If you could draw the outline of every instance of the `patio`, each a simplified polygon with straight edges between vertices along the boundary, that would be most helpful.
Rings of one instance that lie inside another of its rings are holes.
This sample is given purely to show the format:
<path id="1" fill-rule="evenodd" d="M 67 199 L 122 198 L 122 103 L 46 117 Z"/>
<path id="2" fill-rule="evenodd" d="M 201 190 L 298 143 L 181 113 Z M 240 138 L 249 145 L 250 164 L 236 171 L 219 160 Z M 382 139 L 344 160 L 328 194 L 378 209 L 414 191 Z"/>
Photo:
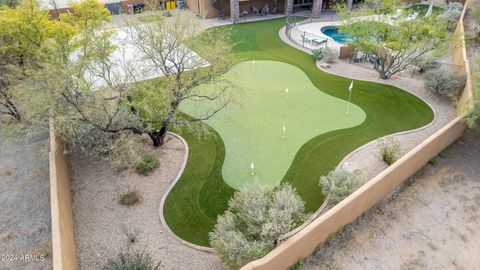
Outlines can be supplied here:
<path id="1" fill-rule="evenodd" d="M 243 16 L 240 19 L 237 23 L 252 22 L 272 19 L 284 17 L 287 15 L 280 13 L 276 13 L 278 14 L 269 14 L 262 16 L 261 16 L 250 14 Z M 224 18 L 219 18 L 221 17 L 215 18 L 206 19 L 204 20 L 213 27 L 215 26 L 219 26 L 233 24 L 229 16 L 225 16 Z"/>

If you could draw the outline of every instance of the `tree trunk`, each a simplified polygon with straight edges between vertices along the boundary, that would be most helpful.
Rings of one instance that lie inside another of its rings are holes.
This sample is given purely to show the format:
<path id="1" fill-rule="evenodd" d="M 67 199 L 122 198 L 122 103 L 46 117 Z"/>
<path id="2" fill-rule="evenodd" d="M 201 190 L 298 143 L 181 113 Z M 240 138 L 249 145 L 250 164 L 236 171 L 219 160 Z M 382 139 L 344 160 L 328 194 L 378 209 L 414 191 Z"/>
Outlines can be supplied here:
<path id="1" fill-rule="evenodd" d="M 6 99 L 5 104 L 0 103 L 0 105 L 2 105 L 9 111 L 5 112 L 0 112 L 1 113 L 7 114 L 15 118 L 17 122 L 19 122 L 21 121 L 21 117 L 20 114 L 14 105 L 8 99 L 7 101 Z"/>
<path id="2" fill-rule="evenodd" d="M 380 78 L 384 80 L 385 80 L 389 79 L 389 76 L 385 73 L 380 73 Z"/>
<path id="3" fill-rule="evenodd" d="M 167 133 L 168 127 L 168 125 L 163 125 L 160 130 L 155 130 L 147 132 L 147 133 L 151 139 L 154 147 L 159 147 L 163 145 L 164 144 L 164 140 Z"/>

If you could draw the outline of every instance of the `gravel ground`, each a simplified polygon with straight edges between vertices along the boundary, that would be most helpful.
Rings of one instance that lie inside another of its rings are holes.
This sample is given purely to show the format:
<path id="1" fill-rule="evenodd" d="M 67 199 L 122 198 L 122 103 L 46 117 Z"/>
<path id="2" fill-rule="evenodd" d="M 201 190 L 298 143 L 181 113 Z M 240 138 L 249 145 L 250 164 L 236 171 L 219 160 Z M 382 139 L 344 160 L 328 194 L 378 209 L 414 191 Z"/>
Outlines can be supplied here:
<path id="1" fill-rule="evenodd" d="M 48 145 L 48 135 L 38 137 L 4 141 L 0 129 L 0 206 L 0 257 L 0 269 L 52 269 L 51 250 L 51 229 L 49 177 L 49 168 L 47 155 L 42 154 Z M 19 256 L 16 261 L 5 262 L 5 255 L 27 255 L 46 256 L 44 261 L 21 261 Z"/>
<path id="2" fill-rule="evenodd" d="M 480 128 L 475 131 L 469 129 L 463 138 L 440 154 L 435 165 L 427 165 L 402 188 L 347 228 L 336 240 L 320 249 L 315 255 L 307 259 L 303 269 L 467 269 L 477 269 L 480 262 L 480 156 Z"/>
<path id="3" fill-rule="evenodd" d="M 418 77 L 410 78 L 410 73 L 406 71 L 403 75 L 395 76 L 387 81 L 380 79 L 376 71 L 367 68 L 363 66 L 350 64 L 346 61 L 339 61 L 338 63 L 330 65 L 329 69 L 322 69 L 327 72 L 359 80 L 369 80 L 394 85 L 418 96 L 432 106 L 435 112 L 435 118 L 432 124 L 426 127 L 410 132 L 388 136 L 399 142 L 401 146 L 401 155 L 405 154 L 456 117 L 456 113 L 451 101 L 446 98 L 441 98 L 432 94 L 425 89 L 423 85 L 423 81 Z M 340 165 L 344 169 L 357 172 L 364 179 L 371 179 L 386 168 L 387 166 L 382 160 L 379 154 L 379 141 L 374 141 L 359 148 L 346 157 Z M 354 89 L 352 94 L 355 95 Z"/>
<path id="4" fill-rule="evenodd" d="M 80 269 L 90 270 L 95 269 L 101 269 L 107 261 L 129 246 L 140 250 L 144 249 L 152 255 L 156 261 L 161 262 L 163 269 L 223 269 L 215 254 L 197 250 L 182 244 L 166 232 L 160 223 L 159 210 L 160 201 L 170 182 L 174 180 L 185 157 L 185 149 L 181 141 L 174 137 L 168 135 L 166 144 L 156 151 L 160 162 L 159 168 L 148 176 L 141 176 L 134 172 L 119 172 L 101 162 L 93 162 L 79 155 L 71 155 L 74 218 L 76 243 Z M 118 192 L 129 188 L 138 190 L 141 195 L 140 203 L 130 207 L 120 205 L 117 201 Z M 130 244 L 125 233 L 126 228 L 129 232 L 138 230 L 138 235 L 134 244 Z"/>

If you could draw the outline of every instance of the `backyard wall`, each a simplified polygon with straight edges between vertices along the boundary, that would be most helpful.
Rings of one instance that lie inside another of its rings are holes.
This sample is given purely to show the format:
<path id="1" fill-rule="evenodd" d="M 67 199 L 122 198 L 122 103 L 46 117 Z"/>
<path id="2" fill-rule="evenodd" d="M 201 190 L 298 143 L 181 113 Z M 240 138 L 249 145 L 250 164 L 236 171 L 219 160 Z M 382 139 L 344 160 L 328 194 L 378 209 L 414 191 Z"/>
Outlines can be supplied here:
<path id="1" fill-rule="evenodd" d="M 51 211 L 52 232 L 53 266 L 55 270 L 77 270 L 77 262 L 74 239 L 73 216 L 71 201 L 70 180 L 68 165 L 67 160 L 64 154 L 64 146 L 62 142 L 56 138 L 53 124 L 50 124 L 50 150 L 49 155 L 50 177 Z"/>
<path id="2" fill-rule="evenodd" d="M 276 248 L 264 257 L 248 264 L 241 269 L 246 270 L 254 269 L 263 270 L 274 270 L 285 269 L 294 264 L 300 259 L 309 256 L 320 245 L 344 226 L 352 222 L 362 214 L 367 211 L 395 189 L 399 185 L 418 170 L 427 162 L 462 135 L 465 128 L 460 116 L 454 120 L 409 152 L 395 163 L 364 185 L 351 195 Z M 50 125 L 50 151 L 49 155 L 51 200 L 52 232 L 53 262 L 55 270 L 77 270 L 77 261 L 75 247 L 69 171 L 62 141 L 56 138 L 53 125 Z M 463 20 L 464 10 L 459 24 L 456 31 L 457 40 L 454 55 L 455 64 L 464 66 L 467 73 L 467 83 L 461 99 L 466 105 L 473 96 L 463 33 Z M 464 111 L 460 110 L 459 115 Z"/>
<path id="3" fill-rule="evenodd" d="M 466 10 L 465 6 L 455 33 L 454 52 L 454 64 L 463 66 L 468 75 L 466 85 L 461 97 L 462 105 L 457 112 L 459 116 L 427 139 L 385 170 L 365 184 L 355 192 L 293 236 L 262 258 L 252 262 L 243 267 L 242 270 L 274 270 L 287 269 L 301 259 L 310 255 L 331 236 L 340 230 L 346 225 L 351 223 L 379 202 L 433 158 L 462 135 L 466 127 L 462 122 L 465 106 L 469 106 L 473 96 L 469 65 L 466 53 L 464 35 L 463 18 Z"/>

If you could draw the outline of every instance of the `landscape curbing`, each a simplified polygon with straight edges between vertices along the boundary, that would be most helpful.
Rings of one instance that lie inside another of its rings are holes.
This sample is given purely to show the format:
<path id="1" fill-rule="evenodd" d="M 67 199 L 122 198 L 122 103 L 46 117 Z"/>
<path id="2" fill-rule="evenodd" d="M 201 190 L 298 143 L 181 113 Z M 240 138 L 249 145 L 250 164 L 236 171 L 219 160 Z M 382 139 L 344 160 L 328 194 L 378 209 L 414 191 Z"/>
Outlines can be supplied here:
<path id="1" fill-rule="evenodd" d="M 163 212 L 164 205 L 167 197 L 170 192 L 174 187 L 181 177 L 188 161 L 189 149 L 187 142 L 181 136 L 177 134 L 172 132 L 167 132 L 171 135 L 181 141 L 185 148 L 185 158 L 180 169 L 175 178 L 170 184 L 168 188 L 163 195 L 161 200 L 159 209 L 160 221 L 166 232 L 176 240 L 182 244 L 191 248 L 205 252 L 214 253 L 216 252 L 213 248 L 196 245 L 182 239 L 175 234 L 169 227 L 165 219 Z M 296 228 L 289 232 L 279 237 L 279 241 L 283 241 L 294 235 L 300 231 L 317 218 L 324 213 L 328 206 L 327 202 L 325 201 L 316 212 L 309 217 L 306 221 Z"/>
<path id="2" fill-rule="evenodd" d="M 52 213 L 52 221 L 52 225 L 53 237 L 58 237 L 54 239 L 53 252 L 54 261 L 71 266 L 64 268 L 60 265 L 57 269 L 75 269 L 76 263 L 75 251 L 72 257 L 63 256 L 70 250 L 62 245 L 64 241 L 69 241 L 69 234 L 67 238 L 63 238 L 62 230 L 68 229 L 60 222 L 60 218 L 54 219 L 54 213 Z M 444 148 L 446 143 L 448 145 L 452 138 L 462 131 L 463 133 L 464 126 L 461 121 L 461 117 L 458 117 L 447 124 L 440 130 L 425 140 L 414 149 L 430 146 L 439 141 L 443 145 L 438 148 Z M 212 252 L 214 249 L 201 246 L 194 245 L 181 239 L 172 232 L 166 223 L 163 214 L 163 208 L 166 198 L 180 178 L 185 168 L 188 158 L 188 145 L 182 137 L 174 133 L 169 132 L 169 134 L 181 140 L 185 147 L 186 153 L 184 161 L 181 169 L 178 173 L 175 179 L 164 194 L 161 200 L 159 212 L 162 225 L 168 233 L 185 245 L 198 250 L 208 252 Z M 291 262 L 290 258 L 287 258 L 279 259 L 278 254 L 284 252 L 288 257 L 286 245 L 282 245 L 281 247 L 276 248 L 276 253 L 272 252 L 271 256 L 266 256 L 264 260 L 253 261 L 242 269 L 268 269 L 268 265 L 267 261 L 271 262 L 276 259 L 281 261 L 284 268 Z M 311 229 L 311 227 L 316 226 L 321 222 L 325 222 L 330 218 L 334 217 L 341 209 L 346 207 L 353 199 L 349 199 L 335 206 L 326 213 L 326 216 L 322 214 L 320 220 L 314 220 L 314 224 L 310 226 L 307 225 L 307 236 L 315 238 L 318 245 L 323 242 L 318 235 L 313 235 L 314 233 Z M 53 148 L 51 144 L 50 158 L 51 170 L 56 168 L 56 161 L 54 158 L 54 153 L 58 153 L 53 130 L 53 124 L 51 127 L 50 139 L 53 144 Z M 377 180 L 366 187 L 362 189 L 373 188 L 376 183 L 381 181 L 380 177 L 384 177 L 391 174 L 393 175 L 393 170 L 398 167 L 397 164 L 381 172 L 378 176 L 373 179 Z M 415 154 L 410 150 L 405 156 L 401 158 L 401 161 L 407 161 L 413 158 Z M 301 235 L 295 235 L 294 239 L 288 239 L 289 243 L 294 243 L 303 239 Z M 53 189 L 51 190 L 56 192 L 51 192 L 52 199 L 58 199 L 57 190 Z M 55 173 L 50 172 L 50 180 L 54 179 L 57 177 Z M 55 215 L 58 215 L 59 209 L 52 206 L 52 212 L 56 212 Z M 370 204 L 373 198 L 362 198 Z M 403 176 L 395 176 L 394 182 L 400 181 L 396 179 Z M 356 195 L 362 195 L 362 192 L 358 191 L 357 190 Z M 361 206 L 357 206 L 351 210 L 357 210 Z M 467 61 L 465 66 L 468 70 L 468 60 L 464 59 Z M 472 93 L 466 93 L 468 99 Z M 413 132 L 417 130 L 404 131 L 407 132 Z M 462 19 L 465 12 L 465 8 L 462 14 Z M 472 86 L 467 84 L 466 88 L 471 87 Z M 72 233 L 71 238 L 73 244 L 73 235 Z M 358 148 L 351 153 L 349 155 L 358 150 Z M 466 89 L 467 92 L 472 90 L 470 89 Z M 297 261 L 301 257 L 296 257 Z M 442 136 L 448 137 L 450 138 L 443 138 Z M 73 245 L 73 250 L 75 249 L 75 245 Z M 421 129 L 426 127 L 426 126 L 419 128 Z M 401 174 L 409 174 L 404 172 Z M 433 124 L 434 120 L 429 125 Z M 283 39 L 282 35 L 279 36 L 284 40 Z M 305 254 L 303 251 L 301 255 Z M 284 30 L 283 27 L 280 31 Z M 343 218 L 340 215 L 339 218 Z M 390 134 L 390 136 L 395 134 Z M 303 231 L 299 229 L 298 231 Z"/>
<path id="3" fill-rule="evenodd" d="M 184 245 L 197 250 L 211 253 L 215 253 L 213 248 L 196 245 L 182 239 L 175 234 L 169 227 L 165 219 L 163 210 L 166 199 L 170 192 L 174 187 L 181 177 L 186 166 L 188 160 L 189 152 L 189 148 L 187 142 L 181 136 L 177 134 L 172 132 L 167 132 L 172 136 L 180 140 L 185 148 L 185 157 L 180 170 L 178 172 L 175 178 L 171 183 L 163 195 L 159 205 L 159 214 L 161 223 L 167 233 L 175 239 Z"/>
<path id="4" fill-rule="evenodd" d="M 428 101 L 421 97 L 415 93 L 403 87 L 394 84 L 390 82 L 381 82 L 373 80 L 366 79 L 362 79 L 347 77 L 354 80 L 368 82 L 380 83 L 393 86 L 398 88 L 403 91 L 407 92 L 415 96 L 420 99 L 428 105 L 433 111 L 434 117 L 432 121 L 426 125 L 419 128 L 394 133 L 383 136 L 369 142 L 359 147 L 351 152 L 342 159 L 337 167 L 337 169 L 341 168 L 346 161 L 353 155 L 363 149 L 383 139 L 405 134 L 409 134 L 424 130 L 434 125 L 437 120 L 437 116 L 438 114 L 434 106 Z M 317 67 L 323 71 L 332 75 L 341 76 L 341 75 L 333 73 L 326 69 L 321 67 L 319 62 L 317 62 Z"/>
<path id="5" fill-rule="evenodd" d="M 399 135 L 414 133 L 428 128 L 432 126 L 436 122 L 437 118 L 437 112 L 433 105 L 428 101 L 419 96 L 411 91 L 403 87 L 394 84 L 390 82 L 381 82 L 373 80 L 366 79 L 362 79 L 350 77 L 346 77 L 347 78 L 359 81 L 379 83 L 393 86 L 398 88 L 403 91 L 407 92 L 415 96 L 420 99 L 428 105 L 432 110 L 434 114 L 434 119 L 428 124 L 419 128 L 414 129 L 390 134 L 384 136 L 371 141 L 359 147 L 351 152 L 343 158 L 337 166 L 336 169 L 338 169 L 342 167 L 346 160 L 359 151 L 383 139 Z M 295 48 L 310 54 L 312 52 L 307 48 L 302 47 L 297 44 L 293 42 L 285 36 L 285 26 L 280 29 L 279 34 L 280 38 L 287 44 Z M 324 72 L 334 75 L 344 77 L 344 76 L 331 72 L 325 68 L 321 68 L 320 62 L 316 62 L 317 67 Z"/>
<path id="6" fill-rule="evenodd" d="M 171 132 L 169 134 L 181 140 L 185 147 L 186 151 L 186 156 L 181 169 L 164 194 L 160 203 L 160 218 L 162 225 L 169 234 L 181 243 L 189 247 L 202 251 L 214 253 L 214 249 L 212 248 L 196 245 L 182 239 L 175 234 L 169 227 L 163 215 L 163 209 L 167 196 L 179 180 L 185 168 L 188 158 L 189 150 L 187 142 L 179 135 Z M 434 119 L 428 124 L 422 127 L 416 129 L 399 132 L 387 135 L 369 142 L 352 151 L 346 156 L 342 160 L 336 168 L 340 168 L 349 157 L 367 146 L 387 137 L 416 132 L 427 128 L 433 125 L 436 120 L 437 113 L 434 107 L 427 101 L 415 94 L 403 88 L 390 83 L 384 83 L 398 88 L 415 96 L 423 101 L 431 108 L 434 113 Z M 324 213 L 328 206 L 326 200 L 316 212 L 309 217 L 305 222 L 293 230 L 279 237 L 280 242 L 294 235 L 300 231 L 313 221 Z M 297 45 L 286 41 L 282 35 L 285 31 L 285 27 L 281 27 L 279 34 L 282 40 L 291 46 L 308 53 L 312 51 L 305 48 L 298 47 Z M 383 83 L 374 80 L 370 80 L 354 79 L 368 82 Z M 339 76 L 339 75 L 320 69 L 330 74 Z"/>
<path id="7" fill-rule="evenodd" d="M 308 256 L 330 237 L 347 224 L 352 222 L 375 205 L 383 198 L 427 163 L 429 159 L 437 155 L 462 135 L 466 127 L 463 122 L 464 112 L 457 110 L 457 117 L 446 124 L 407 153 L 392 165 L 388 167 L 362 186 L 352 194 L 317 219 L 297 234 L 260 259 L 252 261 L 240 269 L 245 270 L 254 270 L 286 269 L 302 259 Z M 453 53 L 458 55 L 458 61 L 464 62 L 464 67 L 467 73 L 467 81 L 461 98 L 470 102 L 473 96 L 468 59 L 466 54 L 463 30 L 463 20 L 468 0 L 464 4 L 464 8 L 456 30 L 460 35 L 462 46 Z"/>

